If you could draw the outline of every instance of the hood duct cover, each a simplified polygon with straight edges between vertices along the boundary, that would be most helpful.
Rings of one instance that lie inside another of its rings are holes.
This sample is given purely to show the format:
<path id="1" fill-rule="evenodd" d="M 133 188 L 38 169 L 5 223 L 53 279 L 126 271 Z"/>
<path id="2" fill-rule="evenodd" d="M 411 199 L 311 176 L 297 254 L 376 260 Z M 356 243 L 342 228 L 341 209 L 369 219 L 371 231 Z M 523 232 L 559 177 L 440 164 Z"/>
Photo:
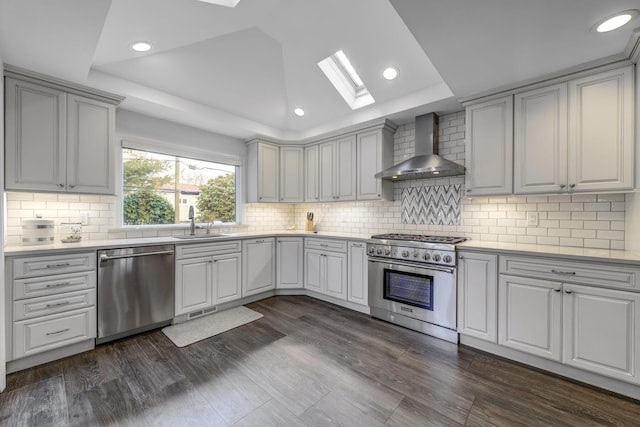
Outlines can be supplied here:
<path id="1" fill-rule="evenodd" d="M 438 155 L 438 117 L 434 112 L 416 117 L 415 134 L 415 156 L 388 168 L 376 174 L 375 177 L 381 179 L 395 181 L 413 179 L 422 179 L 462 175 L 466 172 L 464 166 L 458 164 Z"/>

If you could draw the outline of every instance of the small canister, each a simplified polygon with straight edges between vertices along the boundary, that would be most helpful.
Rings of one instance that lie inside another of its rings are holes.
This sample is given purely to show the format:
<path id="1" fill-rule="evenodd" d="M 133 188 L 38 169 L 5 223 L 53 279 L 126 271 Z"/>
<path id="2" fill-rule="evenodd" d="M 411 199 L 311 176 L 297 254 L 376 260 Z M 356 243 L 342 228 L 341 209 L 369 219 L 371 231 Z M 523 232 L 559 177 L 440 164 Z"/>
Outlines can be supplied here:
<path id="1" fill-rule="evenodd" d="M 53 220 L 38 218 L 31 219 L 22 219 L 22 245 L 34 245 L 54 243 L 54 222 Z"/>

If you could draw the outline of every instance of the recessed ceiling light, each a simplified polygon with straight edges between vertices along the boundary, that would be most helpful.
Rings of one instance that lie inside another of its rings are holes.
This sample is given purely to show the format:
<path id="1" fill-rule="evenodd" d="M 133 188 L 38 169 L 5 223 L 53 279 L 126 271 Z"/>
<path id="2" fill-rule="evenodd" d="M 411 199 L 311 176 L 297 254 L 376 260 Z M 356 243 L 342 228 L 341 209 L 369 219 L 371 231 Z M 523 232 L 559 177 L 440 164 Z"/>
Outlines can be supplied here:
<path id="1" fill-rule="evenodd" d="M 619 12 L 604 19 L 595 24 L 595 31 L 602 33 L 611 31 L 621 27 L 626 24 L 634 18 L 640 13 L 638 10 L 632 9 Z"/>
<path id="2" fill-rule="evenodd" d="M 141 41 L 137 41 L 130 44 L 130 48 L 134 51 L 137 52 L 146 52 L 152 49 L 152 42 Z"/>
<path id="3" fill-rule="evenodd" d="M 294 114 L 295 114 L 300 117 L 304 116 L 305 115 L 305 111 L 301 108 L 300 109 L 299 107 L 294 109 Z"/>
<path id="4" fill-rule="evenodd" d="M 393 80 L 398 77 L 399 72 L 397 68 L 392 66 L 385 69 L 382 74 L 385 79 L 389 80 Z"/>

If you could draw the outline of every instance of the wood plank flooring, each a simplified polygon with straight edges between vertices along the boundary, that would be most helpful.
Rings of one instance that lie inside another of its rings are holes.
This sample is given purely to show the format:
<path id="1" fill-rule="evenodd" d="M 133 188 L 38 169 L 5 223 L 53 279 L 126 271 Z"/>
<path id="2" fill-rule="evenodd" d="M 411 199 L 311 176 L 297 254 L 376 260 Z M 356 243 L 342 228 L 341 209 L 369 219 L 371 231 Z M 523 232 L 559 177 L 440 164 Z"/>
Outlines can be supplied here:
<path id="1" fill-rule="evenodd" d="M 158 330 L 100 346 L 92 351 L 9 375 L 7 390 L 0 395 L 0 426 L 77 426 L 100 425 L 146 426 L 340 426 L 522 425 L 558 425 L 575 426 L 598 425 L 640 425 L 640 406 L 638 402 L 584 386 L 513 363 L 373 319 L 367 316 L 303 296 L 279 296 L 248 305 L 264 315 L 262 319 L 184 348 L 177 348 Z"/>

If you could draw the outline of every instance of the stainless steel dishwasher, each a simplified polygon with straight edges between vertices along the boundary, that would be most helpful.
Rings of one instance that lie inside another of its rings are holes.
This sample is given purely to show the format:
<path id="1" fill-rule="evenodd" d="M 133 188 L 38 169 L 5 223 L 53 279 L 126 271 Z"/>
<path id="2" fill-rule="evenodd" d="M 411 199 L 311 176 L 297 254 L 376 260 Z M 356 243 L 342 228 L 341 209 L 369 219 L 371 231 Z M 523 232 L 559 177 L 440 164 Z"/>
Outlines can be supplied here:
<path id="1" fill-rule="evenodd" d="M 174 245 L 163 245 L 102 250 L 98 251 L 98 295 L 97 344 L 113 340 L 164 325 L 169 324 L 174 316 Z"/>

